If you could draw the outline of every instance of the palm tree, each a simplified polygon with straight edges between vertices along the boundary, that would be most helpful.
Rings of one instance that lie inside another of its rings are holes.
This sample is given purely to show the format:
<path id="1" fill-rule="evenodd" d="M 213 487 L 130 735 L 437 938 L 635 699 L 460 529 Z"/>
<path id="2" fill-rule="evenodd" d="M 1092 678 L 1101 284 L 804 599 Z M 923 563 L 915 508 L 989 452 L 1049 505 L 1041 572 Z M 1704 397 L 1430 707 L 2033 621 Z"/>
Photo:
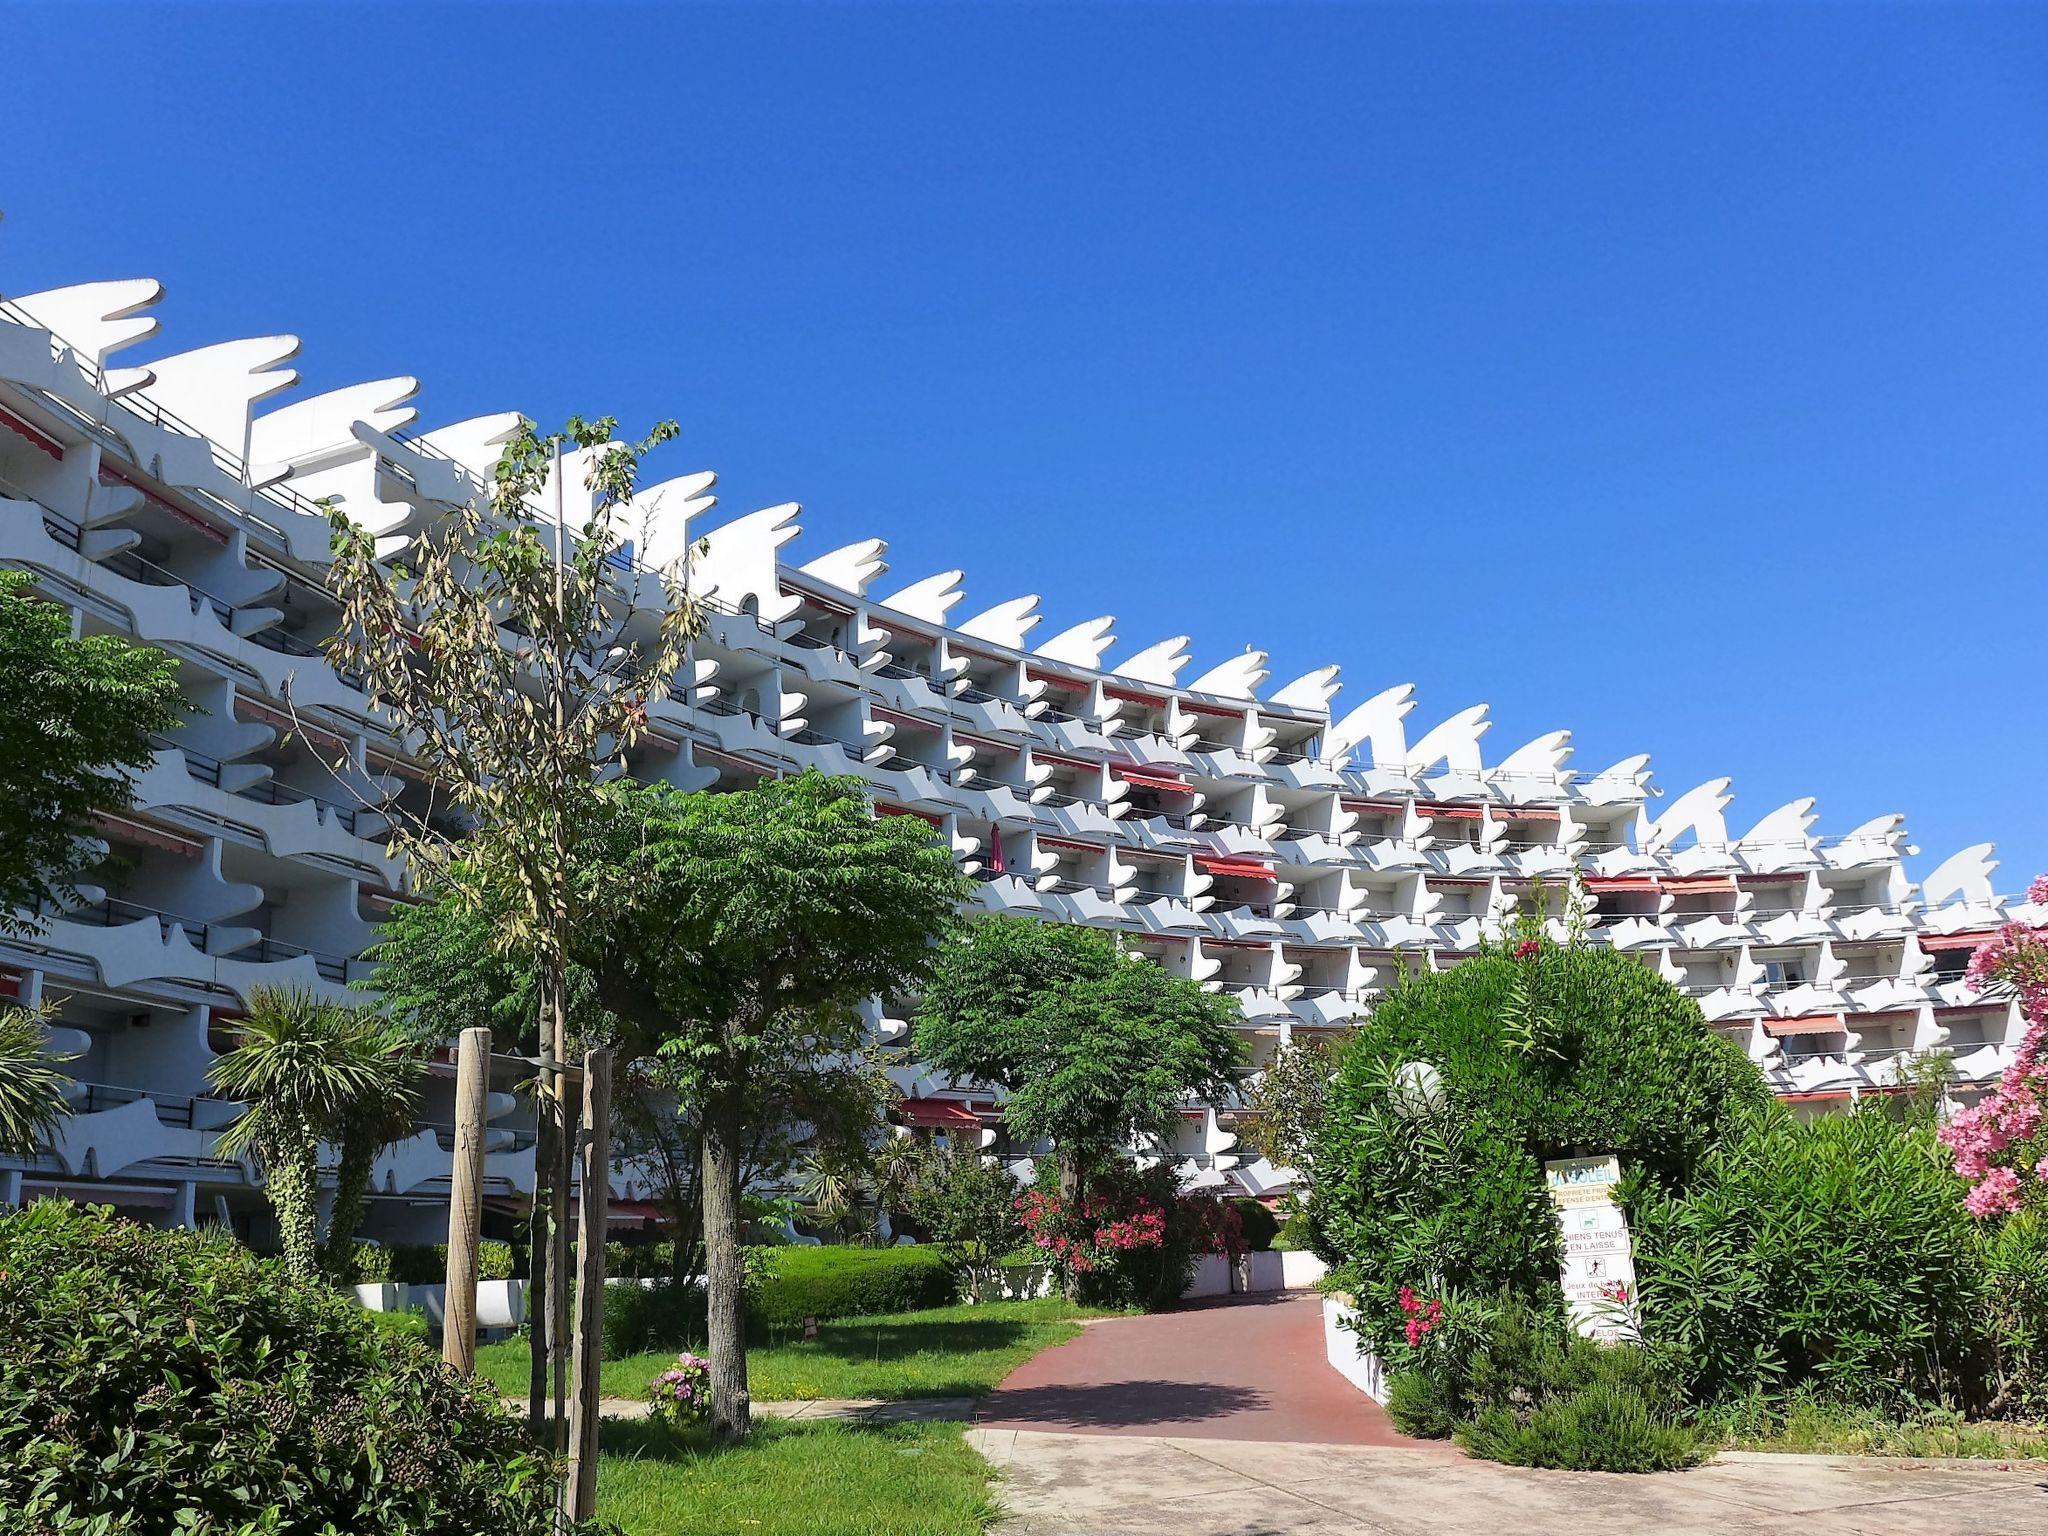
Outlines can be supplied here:
<path id="1" fill-rule="evenodd" d="M 317 1217 L 317 1152 L 322 1140 L 341 1135 L 352 1109 L 378 1100 L 387 1078 L 380 1049 L 381 1027 L 366 1014 L 317 1000 L 303 989 L 258 989 L 251 994 L 237 1045 L 213 1064 L 208 1076 L 220 1094 L 246 1104 L 245 1112 L 219 1139 L 218 1151 L 225 1158 L 253 1154 L 264 1168 L 267 1196 L 278 1225 L 286 1269 L 294 1278 L 309 1284 L 318 1278 Z"/>
<path id="2" fill-rule="evenodd" d="M 354 1239 L 365 1212 L 375 1159 L 386 1146 L 408 1134 L 414 1128 L 420 1105 L 419 1085 L 426 1068 L 426 1051 L 417 1039 L 385 1024 L 365 1042 L 373 1052 L 376 1079 L 363 1095 L 344 1109 L 338 1132 L 340 1154 L 335 1195 L 326 1240 L 329 1272 L 339 1284 L 348 1277 Z"/>
<path id="3" fill-rule="evenodd" d="M 44 1010 L 9 1007 L 0 1010 L 0 1152 L 26 1158 L 36 1156 L 71 1108 L 64 1091 L 73 1079 L 54 1064 Z"/>

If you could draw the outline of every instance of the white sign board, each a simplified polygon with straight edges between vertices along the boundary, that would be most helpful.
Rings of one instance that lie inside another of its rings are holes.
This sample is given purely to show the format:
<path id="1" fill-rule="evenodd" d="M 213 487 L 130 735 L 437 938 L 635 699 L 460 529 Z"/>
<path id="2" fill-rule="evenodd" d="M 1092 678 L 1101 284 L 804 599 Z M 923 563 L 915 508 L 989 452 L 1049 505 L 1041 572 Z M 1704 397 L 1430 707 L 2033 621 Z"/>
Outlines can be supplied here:
<path id="1" fill-rule="evenodd" d="M 1616 1158 L 1559 1159 L 1545 1164 L 1546 1183 L 1556 1209 L 1562 1237 L 1561 1284 L 1573 1325 L 1581 1334 L 1607 1342 L 1636 1341 L 1631 1323 L 1636 1295 L 1636 1278 L 1625 1215 L 1611 1198 L 1621 1172 Z"/>

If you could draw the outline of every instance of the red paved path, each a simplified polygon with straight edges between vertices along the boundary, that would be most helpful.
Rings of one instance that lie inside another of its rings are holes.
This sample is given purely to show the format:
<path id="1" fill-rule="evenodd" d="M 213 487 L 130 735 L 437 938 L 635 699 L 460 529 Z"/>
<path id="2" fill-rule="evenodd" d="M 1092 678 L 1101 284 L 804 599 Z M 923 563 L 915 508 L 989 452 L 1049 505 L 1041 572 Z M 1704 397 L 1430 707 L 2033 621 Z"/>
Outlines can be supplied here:
<path id="1" fill-rule="evenodd" d="M 1320 1298 L 1312 1294 L 1267 1293 L 1192 1304 L 1172 1312 L 1092 1322 L 1077 1339 L 1041 1353 L 1012 1374 L 978 1406 L 975 1423 L 984 1428 L 1385 1446 L 1419 1444 L 1397 1433 L 1382 1409 L 1331 1369 L 1324 1354 Z"/>

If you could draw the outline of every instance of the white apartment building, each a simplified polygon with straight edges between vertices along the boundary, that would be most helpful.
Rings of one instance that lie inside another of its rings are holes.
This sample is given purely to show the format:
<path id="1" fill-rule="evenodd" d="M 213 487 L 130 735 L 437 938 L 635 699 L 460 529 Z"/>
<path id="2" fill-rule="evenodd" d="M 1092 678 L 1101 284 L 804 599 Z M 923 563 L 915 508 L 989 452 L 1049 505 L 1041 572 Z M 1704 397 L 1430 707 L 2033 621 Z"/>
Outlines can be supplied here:
<path id="1" fill-rule="evenodd" d="M 1200 666 L 1178 638 L 1122 649 L 1110 618 L 1042 626 L 1037 597 L 967 603 L 960 572 L 889 580 L 881 539 L 801 552 L 794 503 L 719 520 L 706 472 L 643 488 L 634 511 L 648 565 L 704 541 L 691 580 L 716 605 L 687 682 L 634 753 L 632 772 L 692 789 L 731 788 L 809 766 L 867 777 L 882 813 L 921 816 L 952 842 L 988 910 L 1114 929 L 1165 966 L 1233 997 L 1256 1049 L 1353 1025 L 1403 973 L 1457 965 L 1533 884 L 1583 876 L 1597 934 L 1697 997 L 1709 1027 L 1740 1040 L 1787 1100 L 1822 1107 L 1884 1088 L 1913 1056 L 1947 1051 L 1966 1082 L 1995 1079 L 2021 1035 L 2016 1009 L 1972 997 L 1960 978 L 1973 943 L 2008 917 L 2048 918 L 1996 894 L 1989 843 L 1959 851 L 1917 885 L 1904 874 L 1905 824 L 1890 814 L 1824 837 L 1808 799 L 1731 828 L 1726 779 L 1660 797 L 1643 755 L 1581 773 L 1562 730 L 1493 757 L 1484 704 L 1415 730 L 1409 685 L 1341 703 L 1335 665 L 1273 687 L 1258 652 Z M 264 336 L 172 352 L 154 344 L 157 283 L 92 283 L 0 302 L 0 561 L 29 571 L 83 632 L 112 632 L 174 653 L 194 715 L 157 753 L 133 809 L 99 826 L 106 853 L 76 909 L 38 914 L 32 936 L 0 940 L 0 994 L 58 1001 L 76 1107 L 46 1158 L 0 1162 L 0 1202 L 48 1191 L 103 1200 L 162 1221 L 249 1220 L 261 1204 L 247 1167 L 215 1157 L 214 1139 L 238 1108 L 208 1096 L 207 1068 L 253 987 L 290 984 L 358 1002 L 359 953 L 403 889 L 377 805 L 424 806 L 424 782 L 320 650 L 339 616 L 323 585 L 329 497 L 397 549 L 448 506 L 480 495 L 516 417 L 508 413 L 417 431 L 411 377 L 292 399 L 296 337 Z M 375 1221 L 389 1233 L 432 1236 L 449 1168 L 450 1083 L 441 1078 L 419 1131 L 380 1160 Z M 1239 1154 L 1227 1106 L 1190 1109 L 1176 1156 L 1192 1178 L 1270 1192 L 1286 1173 Z M 930 1076 L 903 1054 L 904 1123 L 975 1132 L 996 1123 L 991 1103 Z M 486 1173 L 505 1208 L 532 1183 L 533 1147 L 510 1094 L 499 1093 Z M 902 1043 L 910 999 L 876 1000 L 881 1038 Z M 284 744 L 286 691 L 324 750 Z M 564 491 L 582 496 L 582 463 L 570 458 Z M 335 747 L 354 765 L 342 783 L 327 766 Z"/>

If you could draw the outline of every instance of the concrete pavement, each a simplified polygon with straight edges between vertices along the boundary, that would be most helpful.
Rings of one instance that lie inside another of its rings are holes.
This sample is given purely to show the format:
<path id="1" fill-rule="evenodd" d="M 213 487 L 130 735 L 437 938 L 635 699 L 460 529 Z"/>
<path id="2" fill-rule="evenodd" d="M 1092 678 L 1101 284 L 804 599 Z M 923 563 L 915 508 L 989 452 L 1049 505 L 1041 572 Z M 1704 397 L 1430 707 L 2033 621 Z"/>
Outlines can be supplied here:
<path id="1" fill-rule="evenodd" d="M 1637 1476 L 1511 1468 L 1465 1458 L 1452 1447 L 1287 1444 L 1214 1438 L 1058 1433 L 977 1426 L 968 1437 L 1004 1476 L 999 1495 L 1007 1514 L 996 1536 L 1599 1536 L 1655 1532 L 1691 1536 L 2048 1536 L 2048 1464 L 2019 1463 L 2004 1471 L 1987 1464 L 1895 1463 L 1869 1458 L 1738 1456 L 1693 1471 Z"/>

